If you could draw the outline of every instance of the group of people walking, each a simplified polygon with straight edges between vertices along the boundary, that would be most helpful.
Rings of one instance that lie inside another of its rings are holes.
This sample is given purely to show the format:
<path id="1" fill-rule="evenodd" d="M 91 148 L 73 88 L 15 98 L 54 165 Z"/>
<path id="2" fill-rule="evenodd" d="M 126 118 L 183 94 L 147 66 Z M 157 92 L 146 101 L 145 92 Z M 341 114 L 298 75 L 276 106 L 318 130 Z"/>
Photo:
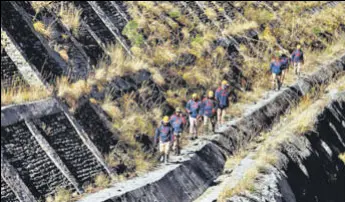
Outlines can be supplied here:
<path id="1" fill-rule="evenodd" d="M 188 115 L 189 123 L 189 129 L 190 139 L 193 140 L 197 139 L 199 134 L 199 125 L 203 119 L 203 133 L 215 132 L 216 127 L 224 123 L 225 113 L 226 107 L 228 109 L 230 93 L 228 81 L 223 80 L 220 87 L 215 91 L 210 90 L 204 99 L 200 100 L 198 95 L 194 93 L 191 99 L 186 103 L 185 110 Z M 167 163 L 169 158 L 170 149 L 171 145 L 176 155 L 180 155 L 180 139 L 183 131 L 187 124 L 187 122 L 180 108 L 176 108 L 175 113 L 171 117 L 165 116 L 162 121 L 161 125 L 156 129 L 154 141 L 157 146 L 159 143 L 160 161 Z"/>
<path id="2" fill-rule="evenodd" d="M 226 111 L 229 106 L 229 101 L 230 93 L 228 81 L 223 80 L 220 86 L 214 91 L 209 91 L 204 99 L 200 100 L 196 93 L 192 94 L 192 98 L 186 103 L 185 110 L 188 115 L 189 123 L 189 129 L 190 139 L 193 140 L 197 139 L 199 134 L 199 125 L 203 119 L 203 132 L 205 133 L 215 132 L 216 127 L 224 124 Z M 180 155 L 180 148 L 181 136 L 187 124 L 186 119 L 182 112 L 181 108 L 176 108 L 175 113 L 171 117 L 165 116 L 162 121 L 160 126 L 156 129 L 154 139 L 155 146 L 159 144 L 160 160 L 162 162 L 168 163 L 171 145 L 176 155 Z M 293 66 L 295 74 L 299 76 L 304 61 L 304 57 L 300 45 L 297 45 L 296 50 L 292 53 L 290 59 L 285 53 L 281 52 L 273 56 L 270 66 L 270 69 L 272 73 L 272 77 L 273 89 L 279 90 L 289 67 L 291 62 Z"/>
<path id="3" fill-rule="evenodd" d="M 280 90 L 281 87 L 283 83 L 285 77 L 288 71 L 288 69 L 290 65 L 291 62 L 294 69 L 294 71 L 295 75 L 300 76 L 300 71 L 301 73 L 302 66 L 304 63 L 304 55 L 300 45 L 297 45 L 296 50 L 293 51 L 290 58 L 285 54 L 282 52 L 280 52 L 272 57 L 272 60 L 270 66 L 270 70 L 272 73 L 272 86 L 273 90 Z"/>

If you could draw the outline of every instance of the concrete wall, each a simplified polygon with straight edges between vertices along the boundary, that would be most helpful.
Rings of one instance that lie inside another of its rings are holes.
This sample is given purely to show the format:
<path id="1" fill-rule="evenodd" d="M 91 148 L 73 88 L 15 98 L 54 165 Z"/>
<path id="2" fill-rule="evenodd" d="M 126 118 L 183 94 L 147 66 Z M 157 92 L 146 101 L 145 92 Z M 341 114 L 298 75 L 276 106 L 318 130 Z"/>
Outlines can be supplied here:
<path id="1" fill-rule="evenodd" d="M 253 202 L 270 201 L 274 202 L 283 201 L 289 202 L 304 201 L 320 201 L 341 202 L 345 200 L 344 188 L 345 186 L 345 165 L 338 157 L 339 154 L 345 152 L 345 93 L 342 98 L 332 102 L 318 115 L 314 130 L 302 135 L 293 136 L 289 142 L 284 143 L 278 153 L 279 159 L 278 163 L 275 167 L 270 166 L 267 172 L 259 176 L 256 184 L 257 190 L 251 193 L 247 192 L 241 195 L 236 195 L 228 199 L 229 202 L 244 202 L 249 201 Z"/>

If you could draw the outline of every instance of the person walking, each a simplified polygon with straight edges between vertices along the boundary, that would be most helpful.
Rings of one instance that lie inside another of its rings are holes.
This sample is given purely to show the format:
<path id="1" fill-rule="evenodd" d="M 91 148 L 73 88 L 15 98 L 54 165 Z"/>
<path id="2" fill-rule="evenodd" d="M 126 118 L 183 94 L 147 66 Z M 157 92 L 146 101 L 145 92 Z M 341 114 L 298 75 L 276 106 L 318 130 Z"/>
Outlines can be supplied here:
<path id="1" fill-rule="evenodd" d="M 225 118 L 226 110 L 229 106 L 229 99 L 230 95 L 229 86 L 228 82 L 225 80 L 223 80 L 220 87 L 218 87 L 215 94 L 215 98 L 218 104 L 217 113 L 217 125 L 219 126 L 222 124 L 224 124 Z"/>
<path id="2" fill-rule="evenodd" d="M 298 76 L 300 76 L 300 74 L 302 67 L 304 63 L 304 54 L 302 50 L 301 49 L 301 45 L 297 45 L 296 50 L 295 49 L 291 55 L 291 59 L 294 69 L 295 74 Z"/>
<path id="3" fill-rule="evenodd" d="M 214 98 L 214 93 L 213 91 L 209 91 L 207 97 L 203 99 L 201 106 L 201 109 L 204 120 L 204 133 L 209 133 L 210 131 L 215 132 L 215 127 L 217 119 L 217 110 L 218 106 L 217 102 Z"/>
<path id="4" fill-rule="evenodd" d="M 281 85 L 281 76 L 282 72 L 281 65 L 282 64 L 278 56 L 273 56 L 273 60 L 270 65 L 270 70 L 272 74 L 272 86 L 273 90 L 279 90 Z"/>
<path id="5" fill-rule="evenodd" d="M 195 92 L 192 96 L 192 99 L 187 102 L 186 106 L 186 110 L 189 115 L 190 128 L 189 132 L 191 136 L 191 140 L 197 139 L 198 135 L 198 128 L 197 130 L 198 124 L 199 119 L 200 121 L 200 115 L 201 103 L 202 102 L 198 101 L 198 97 L 196 93 Z"/>
<path id="6" fill-rule="evenodd" d="M 176 108 L 175 113 L 175 114 L 170 117 L 170 124 L 172 125 L 173 129 L 173 149 L 175 153 L 175 155 L 180 155 L 180 146 L 181 136 L 184 128 L 186 124 L 186 120 L 184 117 L 180 108 Z"/>
<path id="7" fill-rule="evenodd" d="M 279 54 L 281 65 L 282 74 L 281 75 L 281 85 L 283 85 L 285 77 L 288 72 L 290 61 L 290 60 L 286 54 L 285 54 L 281 51 Z"/>
<path id="8" fill-rule="evenodd" d="M 160 126 L 156 129 L 154 138 L 155 146 L 159 143 L 160 161 L 165 163 L 166 165 L 169 161 L 169 157 L 170 149 L 173 139 L 173 129 L 170 123 L 169 117 L 168 116 L 164 116 Z"/>

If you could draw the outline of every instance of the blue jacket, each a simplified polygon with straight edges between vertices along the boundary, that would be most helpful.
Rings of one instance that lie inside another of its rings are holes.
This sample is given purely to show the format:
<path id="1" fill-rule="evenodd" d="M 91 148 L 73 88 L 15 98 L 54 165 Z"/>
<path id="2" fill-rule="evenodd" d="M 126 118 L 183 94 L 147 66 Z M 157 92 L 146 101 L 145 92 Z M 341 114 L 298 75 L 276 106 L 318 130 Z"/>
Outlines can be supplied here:
<path id="1" fill-rule="evenodd" d="M 281 69 L 282 63 L 280 61 L 276 62 L 278 61 L 273 61 L 272 63 L 271 61 L 270 68 L 271 72 L 275 74 L 279 74 L 281 73 Z"/>
<path id="2" fill-rule="evenodd" d="M 224 89 L 221 87 L 220 87 L 216 90 L 215 97 L 218 103 L 218 107 L 221 108 L 225 108 L 229 106 L 229 98 L 230 94 L 229 90 L 225 89 Z"/>
<path id="3" fill-rule="evenodd" d="M 304 58 L 303 51 L 299 50 L 296 50 L 292 53 L 291 58 L 292 62 L 303 62 L 304 60 Z"/>
<path id="4" fill-rule="evenodd" d="M 186 105 L 186 109 L 188 113 L 189 113 L 192 118 L 196 118 L 198 115 L 202 115 L 201 112 L 201 102 L 192 100 L 189 100 Z"/>
<path id="5" fill-rule="evenodd" d="M 154 142 L 157 143 L 158 143 L 159 140 L 164 143 L 168 142 L 173 140 L 173 129 L 171 125 L 169 124 L 168 123 L 165 127 L 162 122 L 161 126 L 158 127 L 155 132 Z"/>
<path id="6" fill-rule="evenodd" d="M 171 116 L 170 120 L 170 124 L 171 124 L 173 128 L 173 132 L 178 133 L 182 132 L 184 127 L 186 123 L 186 121 L 184 117 L 182 116 L 178 116 L 174 114 L 174 115 Z"/>
<path id="7" fill-rule="evenodd" d="M 216 100 L 208 98 L 205 98 L 202 102 L 201 109 L 202 107 L 202 114 L 205 116 L 210 117 L 214 117 L 212 116 L 216 115 L 216 111 L 218 107 L 217 104 Z"/>
<path id="8" fill-rule="evenodd" d="M 282 56 L 281 58 L 280 56 L 281 68 L 282 69 L 286 69 L 289 65 L 290 61 L 288 57 L 286 56 Z"/>

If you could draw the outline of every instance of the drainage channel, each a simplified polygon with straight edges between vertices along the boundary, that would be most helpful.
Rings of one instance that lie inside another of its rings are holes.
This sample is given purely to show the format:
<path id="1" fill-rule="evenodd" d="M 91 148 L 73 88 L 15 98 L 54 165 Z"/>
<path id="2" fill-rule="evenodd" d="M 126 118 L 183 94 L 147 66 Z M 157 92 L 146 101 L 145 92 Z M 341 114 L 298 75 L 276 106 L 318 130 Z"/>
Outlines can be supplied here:
<path id="1" fill-rule="evenodd" d="M 340 58 L 321 68 L 307 78 L 302 78 L 295 84 L 266 101 L 265 104 L 250 114 L 246 116 L 220 128 L 218 134 L 210 136 L 208 140 L 204 139 L 190 144 L 180 158 L 172 158 L 172 165 L 162 166 L 157 170 L 139 177 L 120 183 L 116 183 L 111 187 L 94 194 L 87 196 L 79 201 L 85 202 L 98 201 L 129 201 L 133 200 L 150 201 L 191 201 L 195 199 L 211 186 L 215 179 L 221 174 L 225 161 L 225 155 L 230 154 L 238 150 L 241 146 L 246 144 L 262 132 L 270 128 L 279 118 L 284 112 L 293 106 L 304 95 L 317 85 L 321 85 L 329 82 L 336 74 L 345 70 L 345 53 Z"/>

